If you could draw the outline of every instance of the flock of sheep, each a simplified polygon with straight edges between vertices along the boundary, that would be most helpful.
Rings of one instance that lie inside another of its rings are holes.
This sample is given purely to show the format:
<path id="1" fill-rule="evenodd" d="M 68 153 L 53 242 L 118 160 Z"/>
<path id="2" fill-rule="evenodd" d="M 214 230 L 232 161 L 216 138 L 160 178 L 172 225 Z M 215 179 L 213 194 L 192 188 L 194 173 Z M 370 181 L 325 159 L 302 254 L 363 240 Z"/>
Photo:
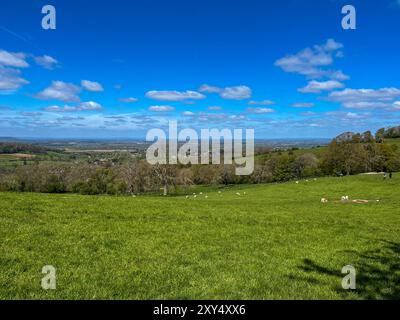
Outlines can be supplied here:
<path id="1" fill-rule="evenodd" d="M 340 202 L 343 203 L 349 203 L 364 204 L 372 202 L 374 200 L 368 200 L 358 199 L 350 200 L 349 196 L 342 196 Z M 329 202 L 328 199 L 324 198 L 321 198 L 321 203 L 325 203 L 324 204 Z M 379 198 L 378 200 L 375 200 L 376 202 L 380 202 Z M 335 201 L 333 202 L 337 202 L 339 201 Z"/>
<path id="2" fill-rule="evenodd" d="M 205 199 L 207 199 L 210 197 L 207 195 L 203 195 L 203 192 L 199 192 L 201 193 L 196 194 L 198 193 L 193 193 L 192 196 L 186 195 L 186 199 L 192 198 L 196 198 L 202 196 L 204 196 Z M 236 192 L 236 195 L 239 197 L 244 196 L 248 193 L 245 192 L 241 193 L 240 192 Z M 222 196 L 222 191 L 218 191 L 218 194 L 221 198 Z"/>
<path id="3" fill-rule="evenodd" d="M 351 200 L 349 196 L 347 194 L 346 196 L 342 196 L 340 200 L 332 200 L 332 202 L 350 203 L 363 204 L 368 203 L 373 201 L 371 200 L 367 200 L 357 199 Z M 207 195 L 203 194 L 203 192 L 199 192 L 201 193 L 193 193 L 192 196 L 186 195 L 186 199 L 199 197 L 204 196 L 205 199 L 208 199 L 210 197 Z M 324 197 L 322 198 L 321 198 L 320 202 L 324 204 L 328 203 L 330 201 L 326 198 Z M 236 192 L 237 197 L 245 196 L 247 192 L 239 193 L 241 192 Z M 218 191 L 218 195 L 222 198 L 222 191 Z M 294 183 L 299 184 L 300 182 L 301 181 L 297 181 Z M 317 181 L 317 177 L 312 180 Z M 380 200 L 376 200 L 376 202 L 380 202 Z M 309 179 L 304 181 L 309 182 Z"/>

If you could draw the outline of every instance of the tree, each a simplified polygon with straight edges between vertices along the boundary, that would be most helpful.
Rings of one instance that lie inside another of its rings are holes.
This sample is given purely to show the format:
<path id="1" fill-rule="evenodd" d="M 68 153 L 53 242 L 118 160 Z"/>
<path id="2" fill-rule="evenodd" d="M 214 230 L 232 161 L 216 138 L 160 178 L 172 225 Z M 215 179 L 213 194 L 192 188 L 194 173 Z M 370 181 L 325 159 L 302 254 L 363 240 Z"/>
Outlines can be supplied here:
<path id="1" fill-rule="evenodd" d="M 157 185 L 161 185 L 163 188 L 163 195 L 166 196 L 168 195 L 169 187 L 173 185 L 174 187 L 175 183 L 176 175 L 177 173 L 176 166 L 167 164 L 157 164 L 153 166 L 153 170 L 152 171 L 155 178 L 156 182 Z"/>
<path id="2" fill-rule="evenodd" d="M 295 174 L 297 178 L 302 178 L 305 176 L 312 176 L 315 172 L 317 170 L 319 162 L 317 158 L 314 154 L 308 153 L 304 153 L 306 154 L 301 155 L 294 160 L 293 166 L 294 174 Z"/>
<path id="3" fill-rule="evenodd" d="M 379 129 L 376 133 L 375 138 L 378 143 L 380 143 L 384 142 L 385 128 L 383 128 Z"/>

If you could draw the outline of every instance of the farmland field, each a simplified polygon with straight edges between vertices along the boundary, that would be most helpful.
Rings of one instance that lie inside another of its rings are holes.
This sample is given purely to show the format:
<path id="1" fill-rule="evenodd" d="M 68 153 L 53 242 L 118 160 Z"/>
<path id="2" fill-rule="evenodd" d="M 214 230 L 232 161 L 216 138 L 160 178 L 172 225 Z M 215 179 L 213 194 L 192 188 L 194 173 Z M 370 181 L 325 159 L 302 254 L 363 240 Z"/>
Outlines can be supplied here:
<path id="1" fill-rule="evenodd" d="M 0 193 L 0 299 L 7 299 L 377 299 L 400 299 L 400 174 L 395 174 L 393 179 L 384 181 L 381 175 L 369 175 L 339 178 L 332 178 L 277 184 L 211 189 L 196 195 L 171 197 L 152 196 L 132 197 L 64 195 L 21 193 Z M 346 265 L 353 265 L 357 271 L 357 290 L 350 292 L 341 288 L 341 268 Z M 43 265 L 53 265 L 57 270 L 57 290 L 45 291 L 40 287 Z M 370 200 L 367 204 L 344 203 L 338 201 L 342 195 L 349 195 L 351 199 Z M 323 196 L 329 200 L 325 205 L 319 201 Z"/>

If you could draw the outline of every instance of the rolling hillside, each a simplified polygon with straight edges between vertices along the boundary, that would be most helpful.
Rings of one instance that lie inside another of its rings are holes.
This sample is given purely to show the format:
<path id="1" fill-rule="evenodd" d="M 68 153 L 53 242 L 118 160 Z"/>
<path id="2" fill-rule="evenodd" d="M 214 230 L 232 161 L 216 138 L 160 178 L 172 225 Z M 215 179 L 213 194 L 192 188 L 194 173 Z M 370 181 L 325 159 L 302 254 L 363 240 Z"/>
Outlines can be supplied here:
<path id="1" fill-rule="evenodd" d="M 177 197 L 144 196 L 140 197 L 124 197 L 5 193 L 0 194 L 0 298 L 25 299 L 52 298 L 63 299 L 213 299 L 341 299 L 400 298 L 400 272 L 398 267 L 400 250 L 400 194 L 400 175 L 396 174 L 393 179 L 384 181 L 381 175 L 369 175 L 339 178 L 329 178 L 280 184 L 235 187 L 223 189 Z M 57 290 L 45 291 L 40 288 L 41 270 L 44 265 L 54 265 L 57 270 Z M 342 267 L 349 264 L 356 266 L 358 290 L 351 292 L 341 289 Z M 344 203 L 338 201 L 342 195 L 349 195 L 351 199 L 371 200 L 367 204 Z M 320 202 L 321 196 L 330 200 L 325 205 Z"/>

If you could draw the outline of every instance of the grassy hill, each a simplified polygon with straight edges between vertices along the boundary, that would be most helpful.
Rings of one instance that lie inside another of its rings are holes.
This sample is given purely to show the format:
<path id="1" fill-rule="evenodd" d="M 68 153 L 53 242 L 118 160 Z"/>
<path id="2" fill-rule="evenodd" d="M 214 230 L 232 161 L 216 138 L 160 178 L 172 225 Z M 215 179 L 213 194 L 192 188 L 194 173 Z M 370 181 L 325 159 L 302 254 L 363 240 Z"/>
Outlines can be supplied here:
<path id="1" fill-rule="evenodd" d="M 385 142 L 389 144 L 396 145 L 399 147 L 400 147 L 400 139 L 398 138 L 396 139 L 385 139 Z"/>
<path id="2" fill-rule="evenodd" d="M 244 186 L 205 192 L 201 195 L 187 197 L 123 197 L 2 193 L 0 197 L 0 298 L 116 299 L 273 299 L 345 299 L 400 298 L 399 268 L 400 242 L 400 173 L 385 182 L 381 175 L 329 178 L 272 185 Z M 349 292 L 341 289 L 342 267 L 351 264 L 357 269 L 357 291 Z M 54 265 L 57 270 L 57 290 L 45 291 L 40 288 L 43 265 Z M 341 203 L 338 199 L 343 195 L 348 195 L 353 199 L 371 200 L 368 204 Z M 329 198 L 329 203 L 321 204 L 321 197 Z"/>

